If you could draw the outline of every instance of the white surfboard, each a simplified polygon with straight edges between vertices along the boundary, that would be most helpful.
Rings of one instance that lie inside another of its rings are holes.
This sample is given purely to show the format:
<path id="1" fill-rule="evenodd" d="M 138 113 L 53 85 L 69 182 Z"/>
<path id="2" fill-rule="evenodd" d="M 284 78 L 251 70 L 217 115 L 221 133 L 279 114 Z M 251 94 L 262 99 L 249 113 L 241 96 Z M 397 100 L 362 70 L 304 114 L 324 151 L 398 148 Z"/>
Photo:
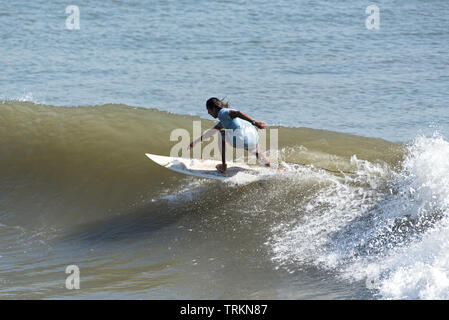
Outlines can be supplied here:
<path id="1" fill-rule="evenodd" d="M 243 163 L 227 162 L 227 173 L 221 173 L 216 169 L 216 165 L 221 163 L 221 161 L 206 159 L 193 159 L 163 156 L 146 153 L 146 156 L 156 163 L 166 168 L 183 174 L 190 175 L 202 178 L 213 179 L 223 181 L 245 182 L 246 183 L 259 180 L 264 173 L 274 173 L 277 171 L 258 166 L 250 166 Z"/>

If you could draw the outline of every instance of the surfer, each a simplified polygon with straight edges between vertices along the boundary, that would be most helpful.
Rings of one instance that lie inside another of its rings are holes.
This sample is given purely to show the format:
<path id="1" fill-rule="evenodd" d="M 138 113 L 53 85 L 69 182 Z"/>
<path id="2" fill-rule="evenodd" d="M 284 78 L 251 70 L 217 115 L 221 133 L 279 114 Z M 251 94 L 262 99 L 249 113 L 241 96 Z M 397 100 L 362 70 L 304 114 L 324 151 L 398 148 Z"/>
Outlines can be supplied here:
<path id="1" fill-rule="evenodd" d="M 256 128 L 264 129 L 267 125 L 265 122 L 255 120 L 243 112 L 229 108 L 228 104 L 214 97 L 207 100 L 206 105 L 207 111 L 211 116 L 220 120 L 214 127 L 205 132 L 202 136 L 191 143 L 189 148 L 193 148 L 193 146 L 204 139 L 207 139 L 220 130 L 221 135 L 221 143 L 219 143 L 219 148 L 222 158 L 222 164 L 218 164 L 215 168 L 222 173 L 226 173 L 227 169 L 227 165 L 225 159 L 225 139 L 235 148 L 242 148 L 255 155 L 258 160 L 270 168 L 271 164 L 264 153 L 260 151 L 258 142 L 259 138 L 258 133 Z"/>

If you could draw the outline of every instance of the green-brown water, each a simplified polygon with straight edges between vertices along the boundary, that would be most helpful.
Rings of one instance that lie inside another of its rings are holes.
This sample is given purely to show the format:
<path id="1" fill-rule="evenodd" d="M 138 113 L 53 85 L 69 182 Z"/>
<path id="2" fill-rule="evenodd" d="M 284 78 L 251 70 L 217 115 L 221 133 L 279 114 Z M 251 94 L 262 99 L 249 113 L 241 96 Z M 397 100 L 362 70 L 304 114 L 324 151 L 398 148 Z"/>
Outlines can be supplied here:
<path id="1" fill-rule="evenodd" d="M 344 175 L 306 167 L 290 168 L 285 176 L 246 185 L 233 186 L 181 175 L 157 166 L 146 158 L 144 153 L 168 154 L 175 142 L 170 141 L 170 131 L 182 127 L 192 132 L 192 121 L 200 120 L 203 130 L 213 125 L 212 121 L 150 109 L 113 105 L 66 108 L 11 101 L 0 105 L 0 212 L 2 280 L 1 293 L 4 298 L 46 298 L 69 297 L 94 298 L 275 298 L 350 297 L 356 291 L 369 296 L 369 291 L 357 285 L 348 286 L 317 270 L 299 271 L 291 274 L 275 263 L 269 243 L 275 228 L 295 215 L 293 208 Z M 380 139 L 373 139 L 320 130 L 277 127 L 281 162 L 310 164 L 332 170 L 357 171 L 357 165 L 351 157 L 393 167 L 397 165 L 403 156 L 402 147 Z M 81 290 L 65 289 L 65 267 L 76 264 L 81 271 Z M 313 289 L 325 277 L 335 289 Z M 302 288 L 298 291 L 292 289 L 295 284 Z"/>

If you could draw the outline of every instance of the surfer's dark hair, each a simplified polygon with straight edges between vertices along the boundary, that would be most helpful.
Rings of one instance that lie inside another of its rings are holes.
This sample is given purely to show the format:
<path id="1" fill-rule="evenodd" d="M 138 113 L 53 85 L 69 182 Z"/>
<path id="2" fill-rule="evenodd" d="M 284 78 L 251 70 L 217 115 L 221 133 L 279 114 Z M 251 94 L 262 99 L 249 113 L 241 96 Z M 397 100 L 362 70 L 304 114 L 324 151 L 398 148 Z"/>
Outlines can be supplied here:
<path id="1" fill-rule="evenodd" d="M 217 98 L 213 97 L 209 99 L 208 99 L 206 103 L 206 105 L 207 109 L 211 109 L 216 108 L 220 110 L 220 109 L 229 107 L 229 103 L 227 102 L 225 102 Z"/>

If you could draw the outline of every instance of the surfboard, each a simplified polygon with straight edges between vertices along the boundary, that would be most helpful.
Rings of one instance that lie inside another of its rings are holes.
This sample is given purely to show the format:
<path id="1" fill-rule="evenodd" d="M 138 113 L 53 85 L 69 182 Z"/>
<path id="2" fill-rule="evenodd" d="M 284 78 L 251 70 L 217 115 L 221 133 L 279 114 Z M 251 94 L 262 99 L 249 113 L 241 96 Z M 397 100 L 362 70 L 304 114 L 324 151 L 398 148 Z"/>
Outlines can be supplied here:
<path id="1" fill-rule="evenodd" d="M 170 157 L 146 153 L 147 157 L 159 165 L 173 171 L 184 174 L 203 178 L 223 181 L 248 182 L 259 180 L 264 173 L 274 173 L 277 171 L 271 169 L 259 166 L 250 166 L 243 163 L 231 162 L 227 162 L 227 173 L 221 173 L 216 169 L 216 165 L 222 163 L 219 161 L 208 159 L 197 159 L 174 157 Z"/>

